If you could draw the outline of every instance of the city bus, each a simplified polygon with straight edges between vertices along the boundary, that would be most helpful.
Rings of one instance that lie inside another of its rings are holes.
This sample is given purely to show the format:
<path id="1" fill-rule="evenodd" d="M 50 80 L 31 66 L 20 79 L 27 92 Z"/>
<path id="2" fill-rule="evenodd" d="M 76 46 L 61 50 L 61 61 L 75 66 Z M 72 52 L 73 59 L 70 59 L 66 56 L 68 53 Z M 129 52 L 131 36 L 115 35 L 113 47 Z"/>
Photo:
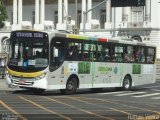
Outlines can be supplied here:
<path id="1" fill-rule="evenodd" d="M 93 89 L 99 89 L 111 87 L 120 88 L 124 90 L 129 90 L 131 87 L 141 85 L 153 83 L 155 82 L 155 75 L 156 71 L 155 67 L 156 59 L 156 46 L 147 44 L 142 42 L 138 42 L 129 40 L 109 39 L 104 37 L 97 37 L 64 33 L 57 31 L 49 31 L 51 32 L 43 31 L 20 30 L 18 31 L 12 31 L 10 37 L 9 58 L 7 66 L 6 75 L 7 84 L 11 87 L 16 86 L 23 88 L 30 89 L 37 93 L 42 93 L 49 90 L 60 90 L 64 94 L 75 94 L 77 89 L 82 89 L 86 88 Z"/>

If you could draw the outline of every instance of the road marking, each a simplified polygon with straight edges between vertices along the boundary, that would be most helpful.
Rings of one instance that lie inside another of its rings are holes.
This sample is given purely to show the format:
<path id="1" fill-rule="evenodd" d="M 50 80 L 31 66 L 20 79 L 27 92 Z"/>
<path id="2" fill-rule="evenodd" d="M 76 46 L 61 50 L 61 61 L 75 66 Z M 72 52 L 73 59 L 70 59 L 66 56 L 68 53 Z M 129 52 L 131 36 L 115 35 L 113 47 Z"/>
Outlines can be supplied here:
<path id="1" fill-rule="evenodd" d="M 74 97 L 75 98 L 71 97 L 66 97 L 77 101 L 78 101 L 92 105 L 102 107 L 104 106 L 97 105 L 93 103 L 88 102 L 83 100 L 78 99 Z M 121 113 L 129 115 L 130 113 L 131 115 L 131 113 L 120 110 L 115 108 L 109 107 L 108 108 L 110 109 Z M 81 96 L 80 98 L 82 98 Z"/>
<path id="2" fill-rule="evenodd" d="M 159 88 L 160 86 L 159 84 L 158 86 L 154 86 L 144 87 L 141 88 L 148 89 L 155 88 Z"/>
<path id="3" fill-rule="evenodd" d="M 98 98 L 91 98 L 81 97 L 76 97 L 80 99 L 81 98 L 90 99 L 94 100 L 93 99 L 105 102 L 114 104 L 118 105 L 116 104 L 121 105 L 131 108 L 135 108 L 134 109 L 136 108 L 137 109 L 149 111 L 160 115 L 160 112 L 158 111 L 148 109 L 144 108 L 137 107 L 133 106 L 120 103 L 116 102 L 115 100 L 111 101 L 112 100 L 106 100 Z M 120 100 L 119 102 L 121 102 Z M 132 113 L 132 115 L 133 115 L 133 114 Z"/>
<path id="4" fill-rule="evenodd" d="M 154 97 L 150 99 L 155 99 L 156 100 L 160 99 L 160 97 Z"/>
<path id="5" fill-rule="evenodd" d="M 5 108 L 9 110 L 13 113 L 19 117 L 17 118 L 14 119 L 19 119 L 19 118 L 23 120 L 27 120 L 28 119 L 24 117 L 19 113 L 10 107 L 1 100 L 0 99 L 0 104 L 5 107 Z M 6 119 L 7 119 L 7 118 L 6 117 Z"/>
<path id="6" fill-rule="evenodd" d="M 148 94 L 137 96 L 131 96 L 134 97 L 138 98 L 143 97 L 148 97 L 153 96 L 160 95 L 160 93 L 151 93 L 153 94 Z"/>
<path id="7" fill-rule="evenodd" d="M 160 92 L 160 90 L 158 89 L 150 89 L 154 91 Z"/>
<path id="8" fill-rule="evenodd" d="M 105 95 L 114 94 L 121 93 L 125 93 L 125 91 L 120 91 L 122 92 L 113 92 L 101 93 L 97 93 L 95 94 Z M 127 92 L 132 92 L 130 91 L 129 91 Z"/>
<path id="9" fill-rule="evenodd" d="M 72 119 L 66 116 L 60 114 L 56 112 L 50 110 L 32 101 L 25 98 L 21 96 L 18 96 L 19 98 L 32 104 L 43 110 L 44 110 L 53 114 L 55 114 L 59 116 L 68 120 L 72 120 Z"/>
<path id="10" fill-rule="evenodd" d="M 130 92 L 132 93 L 127 93 L 115 95 L 113 96 L 124 96 L 137 94 L 142 94 L 147 92 Z"/>
<path id="11" fill-rule="evenodd" d="M 51 101 L 57 102 L 57 103 L 65 105 L 73 108 L 86 113 L 89 114 L 99 117 L 105 119 L 109 120 L 113 120 L 115 119 L 105 117 L 92 112 L 82 109 L 76 107 L 72 105 L 59 101 L 56 100 L 51 98 L 46 97 L 42 97 Z"/>
<path id="12" fill-rule="evenodd" d="M 110 108 L 109 106 L 109 109 L 120 112 L 120 113 L 127 114 L 127 115 L 131 114 L 131 113 L 120 110 L 114 108 Z M 87 102 L 87 101 L 82 100 L 75 98 L 69 98 L 72 99 L 82 102 L 93 105 L 97 106 L 95 104 Z M 98 98 L 97 100 L 99 100 Z M 103 100 L 103 102 L 104 102 L 104 101 Z"/>

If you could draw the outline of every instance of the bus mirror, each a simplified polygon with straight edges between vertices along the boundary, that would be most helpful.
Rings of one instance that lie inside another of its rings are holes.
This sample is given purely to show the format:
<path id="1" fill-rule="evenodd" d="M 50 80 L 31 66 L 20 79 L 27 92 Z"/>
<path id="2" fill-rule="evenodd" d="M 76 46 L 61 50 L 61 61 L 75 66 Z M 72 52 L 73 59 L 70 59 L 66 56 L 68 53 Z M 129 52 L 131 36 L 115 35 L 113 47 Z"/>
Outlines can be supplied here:
<path id="1" fill-rule="evenodd" d="M 54 48 L 54 57 L 58 57 L 58 49 Z"/>

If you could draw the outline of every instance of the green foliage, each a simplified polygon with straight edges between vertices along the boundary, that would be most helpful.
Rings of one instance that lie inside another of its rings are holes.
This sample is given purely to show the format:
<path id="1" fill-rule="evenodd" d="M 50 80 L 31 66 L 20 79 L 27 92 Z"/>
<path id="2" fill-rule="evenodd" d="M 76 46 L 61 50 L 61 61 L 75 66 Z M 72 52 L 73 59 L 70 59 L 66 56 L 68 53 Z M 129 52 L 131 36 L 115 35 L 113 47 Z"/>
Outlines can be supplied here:
<path id="1" fill-rule="evenodd" d="M 0 27 L 1 29 L 4 25 L 3 21 L 4 21 L 8 18 L 5 6 L 4 5 L 3 3 L 2 5 L 2 0 L 0 0 Z"/>

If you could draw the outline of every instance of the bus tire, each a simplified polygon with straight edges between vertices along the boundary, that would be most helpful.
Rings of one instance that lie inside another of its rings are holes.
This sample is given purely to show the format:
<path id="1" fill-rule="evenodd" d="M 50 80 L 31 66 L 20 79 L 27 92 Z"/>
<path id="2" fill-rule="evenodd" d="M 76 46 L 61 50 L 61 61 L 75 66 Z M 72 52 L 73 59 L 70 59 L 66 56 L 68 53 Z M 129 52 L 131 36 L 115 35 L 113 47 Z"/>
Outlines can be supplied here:
<path id="1" fill-rule="evenodd" d="M 63 94 L 70 95 L 76 93 L 77 87 L 77 82 L 76 78 L 72 77 L 73 78 L 70 78 L 66 85 L 66 89 L 65 90 L 61 90 L 62 95 Z"/>
<path id="2" fill-rule="evenodd" d="M 123 79 L 123 83 L 122 90 L 126 90 L 127 91 L 128 89 L 129 91 L 132 85 L 131 77 L 129 76 L 125 76 L 124 81 Z"/>

